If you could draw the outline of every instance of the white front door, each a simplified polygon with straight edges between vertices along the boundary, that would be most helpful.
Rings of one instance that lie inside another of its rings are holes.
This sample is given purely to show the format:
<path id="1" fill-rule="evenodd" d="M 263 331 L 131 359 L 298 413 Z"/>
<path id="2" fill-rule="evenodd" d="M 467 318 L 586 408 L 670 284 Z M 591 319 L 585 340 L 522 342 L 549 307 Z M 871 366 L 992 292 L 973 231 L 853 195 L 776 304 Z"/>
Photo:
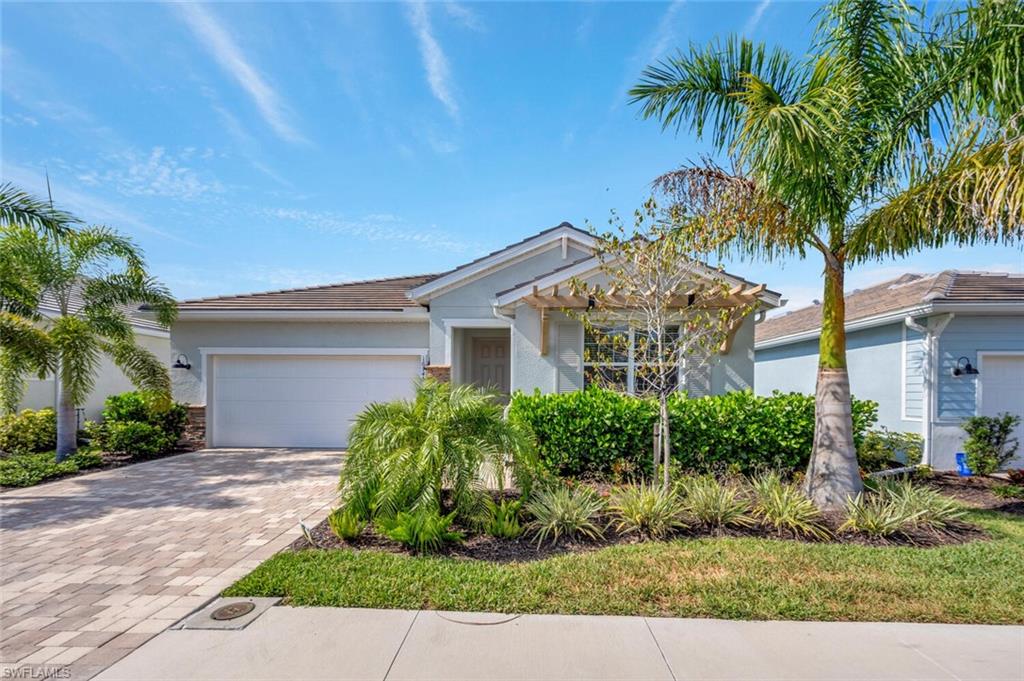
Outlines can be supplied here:
<path id="1" fill-rule="evenodd" d="M 1005 412 L 1010 412 L 1020 417 L 1022 422 L 1018 426 L 1015 434 L 1020 444 L 1015 461 L 1010 463 L 1009 467 L 1024 467 L 1024 355 L 982 354 L 979 370 L 979 415 L 988 416 L 996 416 Z"/>
<path id="2" fill-rule="evenodd" d="M 509 338 L 474 338 L 472 342 L 471 365 L 472 383 L 478 386 L 494 390 L 503 394 L 509 394 L 510 390 L 510 359 L 509 355 L 510 343 Z"/>
<path id="3" fill-rule="evenodd" d="M 215 355 L 207 379 L 212 385 L 209 439 L 212 447 L 310 447 L 339 448 L 347 446 L 349 430 L 355 417 L 371 402 L 382 402 L 412 397 L 415 378 L 420 375 L 421 359 L 417 356 Z"/>

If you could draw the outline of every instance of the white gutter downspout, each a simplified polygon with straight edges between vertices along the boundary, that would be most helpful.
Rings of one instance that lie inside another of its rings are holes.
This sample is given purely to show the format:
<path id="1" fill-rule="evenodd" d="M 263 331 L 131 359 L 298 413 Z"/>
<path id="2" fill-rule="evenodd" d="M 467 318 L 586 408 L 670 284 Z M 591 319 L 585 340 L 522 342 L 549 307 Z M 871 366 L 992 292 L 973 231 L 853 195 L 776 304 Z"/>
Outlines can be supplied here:
<path id="1" fill-rule="evenodd" d="M 935 319 L 934 325 L 922 325 L 914 321 L 913 317 L 907 316 L 904 320 L 906 327 L 923 335 L 925 343 L 925 375 L 923 383 L 922 425 L 921 432 L 924 444 L 922 459 L 922 464 L 931 466 L 933 459 L 932 434 L 932 427 L 937 404 L 938 369 L 939 365 L 938 356 L 938 339 L 954 316 L 952 312 Z M 905 381 L 907 377 L 903 376 L 900 381 Z"/>

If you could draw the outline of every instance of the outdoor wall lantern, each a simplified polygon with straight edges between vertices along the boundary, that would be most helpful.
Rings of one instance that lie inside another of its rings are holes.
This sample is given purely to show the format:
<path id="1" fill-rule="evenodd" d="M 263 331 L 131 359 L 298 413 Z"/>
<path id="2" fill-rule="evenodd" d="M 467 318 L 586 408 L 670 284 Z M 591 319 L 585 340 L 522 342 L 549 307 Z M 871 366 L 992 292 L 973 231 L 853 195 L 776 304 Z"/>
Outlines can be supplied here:
<path id="1" fill-rule="evenodd" d="M 952 369 L 952 376 L 972 375 L 976 375 L 980 373 L 970 362 L 966 356 L 963 356 L 958 359 L 956 364 Z"/>
<path id="2" fill-rule="evenodd" d="M 178 355 L 173 365 L 172 364 L 172 368 L 177 369 L 191 369 L 191 364 L 189 363 L 187 355 L 182 353 Z"/>

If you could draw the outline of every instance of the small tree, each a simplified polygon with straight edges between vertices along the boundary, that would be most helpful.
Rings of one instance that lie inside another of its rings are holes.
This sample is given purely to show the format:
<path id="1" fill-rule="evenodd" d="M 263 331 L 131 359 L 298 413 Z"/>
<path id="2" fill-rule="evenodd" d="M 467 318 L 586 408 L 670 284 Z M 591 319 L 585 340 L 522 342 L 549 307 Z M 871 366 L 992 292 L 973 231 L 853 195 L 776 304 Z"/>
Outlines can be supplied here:
<path id="1" fill-rule="evenodd" d="M 987 475 L 997 471 L 1014 458 L 1018 447 L 1017 438 L 1012 434 L 1021 421 L 1020 417 L 1007 411 L 996 416 L 976 416 L 965 419 L 962 427 L 968 436 L 964 444 L 968 464 L 974 473 Z"/>
<path id="2" fill-rule="evenodd" d="M 593 382 L 659 400 L 658 432 L 661 452 L 655 452 L 663 467 L 663 483 L 668 484 L 671 449 L 667 400 L 681 385 L 684 376 L 692 380 L 720 353 L 727 350 L 744 317 L 756 307 L 759 287 L 749 288 L 745 282 L 735 285 L 721 272 L 701 262 L 698 255 L 712 250 L 708 234 L 695 229 L 678 209 L 660 210 L 653 197 L 637 212 L 630 231 L 614 213 L 610 223 L 613 229 L 599 236 L 595 254 L 601 264 L 596 283 L 575 279 L 569 284 L 575 295 L 586 295 L 590 302 L 584 310 L 566 310 L 580 319 L 593 342 L 585 350 L 587 361 L 626 357 L 633 370 L 624 387 L 620 377 L 598 372 L 587 378 Z"/>

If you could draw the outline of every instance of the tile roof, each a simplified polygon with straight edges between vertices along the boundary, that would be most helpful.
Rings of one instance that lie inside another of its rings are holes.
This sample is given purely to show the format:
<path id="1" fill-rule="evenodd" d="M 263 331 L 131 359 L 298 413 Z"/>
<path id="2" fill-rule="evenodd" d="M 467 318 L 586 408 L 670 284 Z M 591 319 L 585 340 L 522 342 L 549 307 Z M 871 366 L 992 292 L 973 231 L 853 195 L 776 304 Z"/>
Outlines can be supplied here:
<path id="1" fill-rule="evenodd" d="M 350 282 L 275 291 L 252 293 L 186 300 L 179 303 L 179 311 L 205 310 L 216 311 L 334 311 L 357 310 L 398 311 L 408 308 L 418 308 L 422 306 L 408 298 L 407 291 L 432 279 L 437 275 L 409 276 Z"/>
<path id="2" fill-rule="evenodd" d="M 1013 274 L 948 270 L 934 274 L 907 274 L 871 287 L 854 291 L 845 295 L 846 321 L 851 322 L 924 304 L 948 302 L 962 303 L 1024 302 L 1024 274 Z M 755 342 L 758 343 L 818 329 L 821 324 L 821 306 L 816 304 L 762 321 L 755 329 Z"/>
<path id="3" fill-rule="evenodd" d="M 167 331 L 166 327 L 153 319 L 149 318 L 142 313 L 137 305 L 118 305 L 117 308 L 129 318 L 133 326 L 152 330 Z M 42 293 L 39 302 L 39 311 L 43 313 L 50 313 L 59 314 L 60 310 L 59 301 L 52 291 L 47 290 Z M 85 305 L 82 295 L 82 286 L 79 282 L 72 288 L 68 303 L 68 312 L 76 315 Z"/>

